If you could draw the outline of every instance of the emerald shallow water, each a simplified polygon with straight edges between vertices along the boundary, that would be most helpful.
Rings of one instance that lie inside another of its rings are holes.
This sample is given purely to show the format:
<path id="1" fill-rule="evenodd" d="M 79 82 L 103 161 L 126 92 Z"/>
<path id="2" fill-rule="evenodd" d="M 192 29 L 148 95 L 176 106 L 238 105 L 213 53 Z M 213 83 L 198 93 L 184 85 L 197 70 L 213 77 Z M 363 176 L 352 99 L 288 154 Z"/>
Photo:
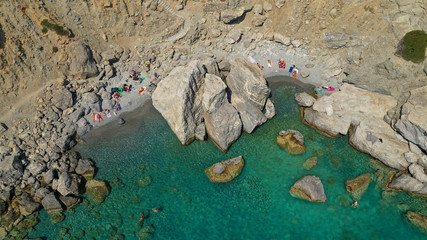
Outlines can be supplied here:
<path id="1" fill-rule="evenodd" d="M 209 141 L 197 141 L 188 146 L 182 146 L 159 113 L 155 112 L 128 126 L 104 131 L 96 140 L 92 139 L 85 145 L 78 148 L 83 157 L 90 157 L 95 161 L 99 170 L 95 178 L 109 181 L 112 187 L 111 193 L 103 204 L 94 206 L 86 202 L 77 207 L 73 213 L 67 213 L 64 221 L 55 225 L 51 225 L 49 215 L 43 210 L 40 215 L 41 221 L 29 237 L 45 237 L 49 239 L 107 239 L 120 233 L 128 239 L 137 239 L 135 233 L 141 229 L 141 224 L 137 224 L 141 212 L 147 213 L 143 226 L 151 225 L 155 228 L 154 239 L 426 239 L 426 235 L 408 222 L 403 214 L 407 209 L 421 211 L 427 206 L 424 198 L 410 197 L 404 192 L 383 191 L 373 179 L 358 208 L 351 208 L 352 199 L 345 189 L 345 180 L 367 172 L 376 173 L 370 166 L 369 156 L 356 151 L 349 145 L 347 136 L 331 139 L 321 135 L 301 122 L 298 106 L 294 103 L 294 93 L 300 90 L 293 86 L 272 84 L 273 98 L 278 114 L 250 135 L 244 133 L 225 155 Z M 247 163 L 240 175 L 230 183 L 218 184 L 209 182 L 203 171 L 212 164 L 241 154 Z M 291 197 L 288 191 L 294 182 L 306 175 L 317 175 L 322 180 L 328 200 L 324 203 L 313 203 Z M 293 156 L 278 147 L 275 141 L 278 131 L 297 128 L 304 136 L 307 149 L 305 154 Z M 318 165 L 309 171 L 303 169 L 302 162 L 318 154 Z M 151 176 L 153 181 L 150 186 L 143 188 L 136 186 L 135 182 L 143 176 Z M 160 212 L 147 214 L 154 207 L 161 208 Z M 61 228 L 69 229 L 66 235 Z"/>

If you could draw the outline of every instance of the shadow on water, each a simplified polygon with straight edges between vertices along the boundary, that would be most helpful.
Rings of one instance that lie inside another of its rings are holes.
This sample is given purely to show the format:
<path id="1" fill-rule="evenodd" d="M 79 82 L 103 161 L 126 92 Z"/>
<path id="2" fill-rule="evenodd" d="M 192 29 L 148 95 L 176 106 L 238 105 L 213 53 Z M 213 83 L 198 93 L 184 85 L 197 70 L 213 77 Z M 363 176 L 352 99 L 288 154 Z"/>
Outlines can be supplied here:
<path id="1" fill-rule="evenodd" d="M 2 28 L 2 26 L 0 23 L 0 49 L 3 49 L 4 48 L 6 39 L 5 38 L 5 34 Z"/>

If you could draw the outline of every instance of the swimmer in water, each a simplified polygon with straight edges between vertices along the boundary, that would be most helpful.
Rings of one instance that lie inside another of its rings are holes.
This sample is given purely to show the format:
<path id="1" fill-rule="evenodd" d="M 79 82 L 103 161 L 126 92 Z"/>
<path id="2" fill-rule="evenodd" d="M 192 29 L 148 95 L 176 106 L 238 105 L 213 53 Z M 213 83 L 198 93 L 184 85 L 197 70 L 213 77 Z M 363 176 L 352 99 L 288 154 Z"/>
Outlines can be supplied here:
<path id="1" fill-rule="evenodd" d="M 144 219 L 144 215 L 141 211 L 140 215 L 141 213 L 141 216 L 138 222 L 138 223 L 142 221 Z"/>
<path id="2" fill-rule="evenodd" d="M 153 208 L 152 211 L 156 213 L 159 211 L 158 208 Z"/>
<path id="3" fill-rule="evenodd" d="M 355 200 L 353 204 L 350 206 L 354 207 L 357 207 L 358 206 L 358 202 Z"/>

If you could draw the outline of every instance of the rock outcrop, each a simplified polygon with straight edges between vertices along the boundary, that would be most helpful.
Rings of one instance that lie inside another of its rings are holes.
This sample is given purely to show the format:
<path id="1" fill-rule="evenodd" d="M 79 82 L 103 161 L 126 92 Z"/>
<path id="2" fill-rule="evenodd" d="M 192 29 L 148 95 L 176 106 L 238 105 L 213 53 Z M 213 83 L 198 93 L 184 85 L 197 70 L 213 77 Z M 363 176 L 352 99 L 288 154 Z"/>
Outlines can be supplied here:
<path id="1" fill-rule="evenodd" d="M 70 71 L 70 74 L 74 75 L 79 78 L 85 78 L 94 77 L 98 75 L 98 70 L 95 62 L 93 58 L 92 52 L 88 46 L 81 42 L 77 41 L 72 43 L 68 46 L 68 50 L 71 57 L 71 62 L 69 67 Z"/>
<path id="2" fill-rule="evenodd" d="M 348 179 L 346 182 L 346 190 L 352 195 L 353 199 L 358 200 L 360 200 L 368 188 L 371 178 L 371 174 L 369 173 L 365 173 L 353 179 Z"/>
<path id="3" fill-rule="evenodd" d="M 336 136 L 336 135 L 341 134 L 346 135 L 351 125 L 356 125 L 367 118 L 372 119 L 372 118 L 381 119 L 386 115 L 387 111 L 396 106 L 397 102 L 392 96 L 383 95 L 378 93 L 374 93 L 354 86 L 349 84 L 342 84 L 340 91 L 335 91 L 332 95 L 320 97 L 313 105 L 312 108 L 305 109 L 304 114 L 305 121 L 314 126 L 320 130 Z"/>
<path id="4" fill-rule="evenodd" d="M 62 207 L 61 203 L 59 202 L 54 193 L 48 193 L 50 194 L 46 195 L 42 201 L 42 204 L 45 210 L 50 214 L 57 212 L 61 212 L 63 210 Z"/>
<path id="5" fill-rule="evenodd" d="M 211 182 L 218 182 L 222 183 L 231 181 L 232 180 L 238 176 L 241 172 L 244 166 L 244 159 L 241 157 L 243 156 L 239 156 L 234 158 L 226 160 L 216 163 L 213 165 L 205 169 L 205 173 L 208 177 Z"/>
<path id="6" fill-rule="evenodd" d="M 294 197 L 300 198 L 308 201 L 315 202 L 324 202 L 328 199 L 327 198 L 324 191 L 323 185 L 319 177 L 315 176 L 304 176 L 304 177 L 298 180 L 291 188 L 289 192 Z"/>
<path id="7" fill-rule="evenodd" d="M 153 105 L 162 115 L 166 120 L 171 128 L 182 144 L 189 144 L 195 137 L 195 132 L 196 128 L 202 121 L 203 114 L 201 106 L 202 102 L 204 75 L 206 73 L 200 61 L 191 61 L 186 67 L 178 67 L 173 69 L 166 78 L 163 79 L 158 85 L 156 90 L 152 95 Z"/>
<path id="8" fill-rule="evenodd" d="M 395 125 L 396 128 L 402 135 L 404 137 L 417 145 L 425 151 L 427 151 L 427 90 L 427 86 L 425 86 L 420 88 L 410 91 L 410 96 L 407 101 L 402 107 L 401 116 Z"/>
<path id="9" fill-rule="evenodd" d="M 63 195 L 63 196 L 72 195 L 78 195 L 79 193 L 79 185 L 81 181 L 81 177 L 79 175 L 70 173 L 68 172 L 63 172 L 59 175 L 57 191 Z"/>
<path id="10" fill-rule="evenodd" d="M 286 150 L 291 154 L 296 154 L 294 155 L 305 153 L 306 148 L 305 147 L 304 142 L 304 138 L 302 134 L 299 131 L 291 129 L 289 129 L 285 131 L 280 131 L 276 139 L 276 143 L 282 148 Z"/>

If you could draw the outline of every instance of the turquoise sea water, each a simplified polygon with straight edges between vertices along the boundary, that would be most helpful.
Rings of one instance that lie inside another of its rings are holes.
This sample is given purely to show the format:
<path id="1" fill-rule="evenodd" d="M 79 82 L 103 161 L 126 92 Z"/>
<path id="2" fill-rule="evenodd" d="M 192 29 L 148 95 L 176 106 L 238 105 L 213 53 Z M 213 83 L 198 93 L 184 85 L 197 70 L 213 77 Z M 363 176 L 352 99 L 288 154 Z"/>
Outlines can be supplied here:
<path id="1" fill-rule="evenodd" d="M 64 221 L 55 225 L 51 224 L 48 214 L 43 210 L 40 215 L 41 221 L 30 236 L 51 239 L 105 239 L 120 235 L 128 239 L 137 239 L 135 233 L 145 226 L 150 225 L 154 227 L 154 239 L 373 239 L 426 239 L 426 235 L 408 222 L 403 214 L 406 209 L 420 211 L 427 206 L 423 198 L 409 197 L 406 193 L 383 191 L 375 180 L 375 170 L 370 168 L 369 156 L 354 150 L 348 143 L 348 137 L 344 136 L 332 139 L 320 135 L 300 121 L 299 107 L 294 102 L 294 93 L 301 90 L 291 86 L 274 84 L 272 95 L 278 114 L 250 135 L 244 133 L 225 155 L 209 141 L 197 141 L 188 146 L 182 146 L 166 123 L 157 112 L 126 128 L 117 128 L 78 148 L 82 155 L 94 159 L 99 169 L 96 178 L 109 181 L 112 187 L 111 193 L 103 204 L 96 206 L 86 203 L 77 207 L 73 213 L 67 213 Z M 326 203 L 313 203 L 291 197 L 288 191 L 294 182 L 306 175 L 318 175 L 323 182 L 327 198 Z M 247 162 L 241 174 L 231 182 L 223 184 L 209 182 L 203 171 L 212 164 L 241 154 Z M 275 141 L 278 132 L 290 128 L 299 130 L 305 137 L 307 152 L 294 157 L 278 147 Z M 352 199 L 345 189 L 345 180 L 370 171 L 374 177 L 358 208 L 351 208 Z M 325 154 L 319 157 L 317 165 L 309 171 L 303 169 L 302 164 L 308 158 L 321 154 L 319 149 Z M 151 176 L 153 181 L 150 186 L 143 188 L 136 186 L 135 182 L 143 176 Z M 142 211 L 146 215 L 143 225 L 137 224 Z M 149 210 L 155 207 L 162 209 L 157 214 Z M 66 227 L 68 233 L 63 236 Z"/>

